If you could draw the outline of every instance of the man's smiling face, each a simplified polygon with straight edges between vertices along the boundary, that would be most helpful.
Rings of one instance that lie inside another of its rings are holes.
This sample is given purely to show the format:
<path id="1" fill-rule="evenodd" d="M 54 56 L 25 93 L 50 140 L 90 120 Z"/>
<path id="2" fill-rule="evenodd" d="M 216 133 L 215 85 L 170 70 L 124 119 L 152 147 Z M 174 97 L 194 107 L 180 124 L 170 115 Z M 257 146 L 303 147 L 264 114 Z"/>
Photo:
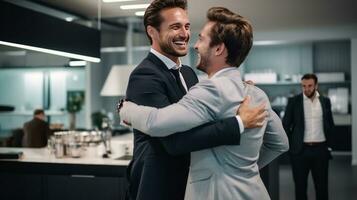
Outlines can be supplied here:
<path id="1" fill-rule="evenodd" d="M 160 29 L 155 31 L 153 38 L 152 36 L 153 42 L 159 45 L 161 53 L 170 58 L 173 57 L 181 57 L 186 55 L 189 48 L 188 43 L 190 36 L 190 25 L 188 17 L 186 10 L 179 8 L 170 8 L 161 11 L 161 16 L 163 20 L 160 26 Z"/>

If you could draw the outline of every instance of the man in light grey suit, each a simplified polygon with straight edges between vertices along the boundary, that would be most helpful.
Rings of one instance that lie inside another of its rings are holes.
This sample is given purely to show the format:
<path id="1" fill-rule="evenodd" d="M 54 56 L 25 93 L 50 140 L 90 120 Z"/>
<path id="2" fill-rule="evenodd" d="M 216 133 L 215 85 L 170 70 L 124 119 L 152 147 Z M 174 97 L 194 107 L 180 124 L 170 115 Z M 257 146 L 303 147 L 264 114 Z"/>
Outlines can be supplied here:
<path id="1" fill-rule="evenodd" d="M 241 16 L 221 7 L 214 7 L 208 11 L 207 16 L 208 20 L 201 32 L 195 47 L 199 55 L 198 68 L 208 74 L 208 79 L 200 82 L 191 88 L 188 92 L 178 103 L 159 109 L 135 104 L 130 102 L 125 102 L 120 112 L 121 119 L 131 124 L 134 128 L 152 136 L 161 137 L 177 132 L 184 131 L 205 123 L 230 116 L 234 116 L 237 107 L 248 94 L 251 99 L 251 103 L 256 105 L 269 100 L 263 91 L 254 86 L 246 84 L 241 79 L 238 67 L 244 60 L 252 45 L 252 28 L 248 21 Z M 282 153 L 288 150 L 288 141 L 280 120 L 267 103 L 268 117 L 261 128 L 247 129 L 241 135 L 241 146 L 221 146 L 191 153 L 191 162 L 190 173 L 186 191 L 186 199 L 199 200 L 199 199 L 210 200 L 252 199 L 266 200 L 270 198 L 259 175 L 259 168 L 266 165 Z"/>

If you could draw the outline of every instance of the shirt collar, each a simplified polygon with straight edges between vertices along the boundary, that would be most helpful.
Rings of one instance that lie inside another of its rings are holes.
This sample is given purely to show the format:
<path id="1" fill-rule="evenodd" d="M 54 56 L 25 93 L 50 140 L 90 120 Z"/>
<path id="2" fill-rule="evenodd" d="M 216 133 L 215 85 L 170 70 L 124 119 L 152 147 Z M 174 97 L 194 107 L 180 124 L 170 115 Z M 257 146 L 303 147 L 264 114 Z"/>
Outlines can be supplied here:
<path id="1" fill-rule="evenodd" d="M 179 60 L 179 64 L 177 64 L 173 61 L 167 57 L 155 50 L 156 49 L 151 48 L 150 51 L 152 53 L 160 59 L 166 66 L 169 70 L 172 69 L 178 69 L 182 67 L 182 64 L 180 58 Z"/>
<path id="2" fill-rule="evenodd" d="M 237 67 L 226 67 L 222 69 L 215 73 L 211 78 L 215 78 L 216 77 L 220 74 L 226 71 L 228 71 L 232 69 L 235 69 Z"/>
<path id="3" fill-rule="evenodd" d="M 316 90 L 316 95 L 314 99 L 316 99 L 317 97 L 317 100 L 320 96 L 319 92 L 317 91 Z M 304 100 L 308 100 L 311 98 L 308 98 L 303 92 L 303 96 Z"/>

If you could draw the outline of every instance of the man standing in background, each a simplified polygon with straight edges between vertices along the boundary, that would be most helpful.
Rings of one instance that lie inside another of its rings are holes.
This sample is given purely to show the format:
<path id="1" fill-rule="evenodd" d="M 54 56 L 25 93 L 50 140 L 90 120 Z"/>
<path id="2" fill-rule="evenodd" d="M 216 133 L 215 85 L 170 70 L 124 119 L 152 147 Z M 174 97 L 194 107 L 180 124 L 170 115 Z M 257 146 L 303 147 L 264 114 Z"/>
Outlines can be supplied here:
<path id="1" fill-rule="evenodd" d="M 23 147 L 32 147 L 30 148 L 37 147 L 45 147 L 47 144 L 48 137 L 51 135 L 51 131 L 47 122 L 45 121 L 46 117 L 44 111 L 41 109 L 35 109 L 33 119 L 30 121 L 25 123 L 23 127 L 24 131 L 23 142 Z"/>
<path id="2" fill-rule="evenodd" d="M 295 200 L 307 200 L 307 184 L 309 172 L 311 172 L 315 187 L 316 193 L 316 200 L 328 200 L 328 163 L 331 158 L 331 154 L 329 150 L 329 139 L 334 127 L 334 123 L 331 110 L 331 104 L 329 99 L 320 95 L 318 91 L 318 80 L 316 74 L 305 74 L 301 79 L 302 93 L 289 99 L 283 120 L 283 125 L 288 136 L 290 145 L 290 154 L 293 176 L 295 184 Z"/>

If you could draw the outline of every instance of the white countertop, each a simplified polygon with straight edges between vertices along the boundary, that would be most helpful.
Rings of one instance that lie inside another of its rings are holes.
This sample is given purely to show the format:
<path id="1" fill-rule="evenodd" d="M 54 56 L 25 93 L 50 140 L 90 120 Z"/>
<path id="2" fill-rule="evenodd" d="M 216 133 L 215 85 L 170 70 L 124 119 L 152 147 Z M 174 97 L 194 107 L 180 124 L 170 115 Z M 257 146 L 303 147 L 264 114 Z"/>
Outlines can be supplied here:
<path id="1" fill-rule="evenodd" d="M 93 146 L 85 147 L 85 151 L 84 149 L 80 158 L 63 157 L 64 158 L 56 158 L 54 154 L 51 154 L 48 148 L 0 148 L 0 152 L 19 151 L 23 152 L 23 157 L 17 160 L 11 159 L 11 161 L 26 162 L 46 163 L 61 164 L 96 165 L 110 165 L 127 166 L 130 161 L 128 160 L 116 160 L 114 159 L 124 155 L 124 150 L 125 146 L 129 147 L 131 153 L 132 152 L 133 140 L 133 133 L 129 133 L 120 136 L 116 136 L 112 138 L 111 145 L 112 153 L 109 158 L 102 158 L 104 147 L 102 143 L 97 146 Z"/>

